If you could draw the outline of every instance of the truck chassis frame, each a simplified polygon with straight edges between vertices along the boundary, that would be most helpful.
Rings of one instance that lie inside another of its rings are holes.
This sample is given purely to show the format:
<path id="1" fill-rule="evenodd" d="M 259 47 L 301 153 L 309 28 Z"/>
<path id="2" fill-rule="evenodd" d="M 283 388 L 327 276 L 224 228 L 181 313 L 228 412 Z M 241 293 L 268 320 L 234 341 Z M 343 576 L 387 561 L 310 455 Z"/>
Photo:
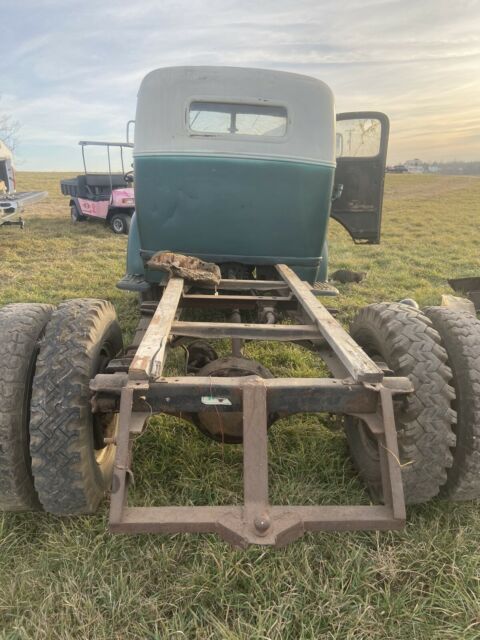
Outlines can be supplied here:
<path id="1" fill-rule="evenodd" d="M 98 374 L 91 382 L 93 412 L 120 412 L 115 440 L 117 446 L 111 493 L 109 525 L 113 533 L 175 533 L 180 532 L 215 533 L 234 546 L 245 547 L 249 544 L 283 546 L 309 531 L 401 529 L 405 522 L 405 506 L 394 416 L 394 397 L 413 392 L 409 378 L 391 377 L 362 350 L 318 299 L 308 284 L 304 282 L 286 265 L 275 265 L 279 280 L 222 280 L 218 288 L 201 293 L 189 293 L 189 285 L 181 278 L 170 277 L 160 301 L 142 303 L 142 315 L 134 340 L 125 357 L 111 362 L 106 373 Z M 133 441 L 143 430 L 151 414 L 163 413 L 183 416 L 202 411 L 243 412 L 243 462 L 244 504 L 239 506 L 178 506 L 128 507 L 128 487 L 131 474 Z M 378 443 L 384 503 L 379 505 L 311 506 L 270 505 L 268 495 L 268 464 L 267 441 L 268 416 L 273 413 L 287 415 L 326 412 L 354 416 L 362 420 Z M 163 371 L 167 347 L 183 337 L 209 339 L 229 337 L 232 341 L 232 352 L 244 340 L 277 340 L 308 344 L 319 353 L 336 378 L 290 378 L 173 376 L 165 378 Z M 286 312 L 302 320 L 303 324 L 277 324 L 272 318 L 264 324 L 233 322 L 184 322 L 179 319 L 184 308 L 275 311 Z"/>

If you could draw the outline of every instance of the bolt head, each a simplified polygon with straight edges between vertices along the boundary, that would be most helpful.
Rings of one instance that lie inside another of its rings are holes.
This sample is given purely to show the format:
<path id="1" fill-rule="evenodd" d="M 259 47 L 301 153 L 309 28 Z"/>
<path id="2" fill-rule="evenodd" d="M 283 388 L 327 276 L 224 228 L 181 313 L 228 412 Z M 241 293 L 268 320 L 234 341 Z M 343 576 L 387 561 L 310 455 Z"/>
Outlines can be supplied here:
<path id="1" fill-rule="evenodd" d="M 254 520 L 254 525 L 257 530 L 258 531 L 262 533 L 266 531 L 270 528 L 271 524 L 270 518 L 268 516 L 264 515 L 262 516 L 257 516 Z"/>

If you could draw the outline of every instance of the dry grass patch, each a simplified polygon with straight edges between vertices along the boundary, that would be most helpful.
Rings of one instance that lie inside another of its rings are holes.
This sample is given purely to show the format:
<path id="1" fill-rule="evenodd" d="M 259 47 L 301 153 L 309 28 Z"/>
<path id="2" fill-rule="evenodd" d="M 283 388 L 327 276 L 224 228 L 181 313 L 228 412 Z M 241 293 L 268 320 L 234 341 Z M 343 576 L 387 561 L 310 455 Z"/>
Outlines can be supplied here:
<path id="1" fill-rule="evenodd" d="M 310 535 L 283 550 L 252 548 L 244 552 L 232 550 L 213 536 L 161 536 L 111 537 L 106 531 L 107 502 L 96 517 L 59 518 L 44 514 L 0 514 L 0 639 L 105 639 L 272 640 L 387 640 L 477 640 L 480 636 L 480 505 L 437 502 L 409 509 L 407 528 L 398 533 L 354 533 Z M 354 246 L 341 228 L 333 223 L 330 233 L 332 269 L 343 267 L 369 271 L 367 279 L 359 285 L 341 285 L 341 296 L 335 303 L 346 323 L 359 306 L 371 302 L 413 296 L 422 304 L 436 303 L 447 288 L 446 277 L 480 274 L 480 229 L 478 222 L 480 179 L 433 176 L 388 176 L 385 199 L 383 244 L 379 246 Z M 0 229 L 0 303 L 29 300 L 55 302 L 75 296 L 106 297 L 116 305 L 123 328 L 130 333 L 136 321 L 136 297 L 114 289 L 124 270 L 126 238 L 115 236 L 100 223 L 70 224 L 68 200 L 59 194 L 60 174 L 20 174 L 20 189 L 49 189 L 50 199 L 26 214 L 27 229 Z M 241 449 L 219 446 L 178 420 L 158 416 L 149 432 L 138 441 L 135 454 L 135 501 L 152 504 L 229 502 L 238 498 L 241 484 Z M 326 430 L 324 419 L 296 416 L 273 428 L 270 442 L 272 495 L 276 501 L 364 502 L 368 499 L 350 464 L 343 434 Z M 293 346 L 251 345 L 248 351 L 279 375 L 318 375 L 318 361 Z"/>

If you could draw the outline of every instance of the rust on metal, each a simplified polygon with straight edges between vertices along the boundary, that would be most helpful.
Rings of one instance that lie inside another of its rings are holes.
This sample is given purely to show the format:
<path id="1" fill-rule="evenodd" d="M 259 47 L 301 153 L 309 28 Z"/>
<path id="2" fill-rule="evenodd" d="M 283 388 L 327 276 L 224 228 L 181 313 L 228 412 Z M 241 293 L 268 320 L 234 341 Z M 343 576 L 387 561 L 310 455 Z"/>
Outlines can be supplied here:
<path id="1" fill-rule="evenodd" d="M 267 398 L 266 388 L 261 378 L 253 378 L 243 387 L 243 438 L 244 504 L 244 521 L 253 529 L 254 535 L 264 536 L 271 526 L 268 499 L 268 461 L 267 438 L 268 419 Z"/>
<path id="2" fill-rule="evenodd" d="M 272 291 L 289 290 L 289 286 L 281 280 L 262 280 L 252 279 L 248 280 L 238 279 L 222 279 L 216 289 L 219 291 L 225 290 L 230 291 L 242 290 L 247 291 Z M 202 289 L 214 288 L 207 285 L 201 285 Z"/>
<path id="3" fill-rule="evenodd" d="M 318 330 L 312 325 L 250 324 L 246 323 L 233 323 L 197 322 L 175 321 L 172 325 L 172 334 L 178 336 L 187 336 L 201 338 L 208 338 L 212 339 L 229 337 L 253 340 L 264 340 L 287 341 L 318 339 Z"/>
<path id="4" fill-rule="evenodd" d="M 172 278 L 168 283 L 155 313 L 150 322 L 129 369 L 129 377 L 147 379 L 151 377 L 161 376 L 165 357 L 167 341 L 183 290 L 184 282 L 182 278 Z"/>
<path id="5" fill-rule="evenodd" d="M 219 281 L 222 290 L 248 292 L 252 295 L 191 294 L 184 292 L 183 278 L 171 277 L 159 303 L 142 305 L 142 316 L 133 344 L 124 357 L 113 362 L 109 372 L 99 374 L 91 381 L 92 403 L 97 412 L 120 411 L 110 510 L 110 529 L 117 533 L 139 533 L 214 532 L 234 546 L 244 547 L 250 544 L 283 546 L 310 531 L 398 529 L 405 523 L 405 507 L 393 408 L 393 397 L 413 391 L 407 378 L 383 377 L 383 372 L 359 347 L 291 269 L 283 265 L 276 265 L 282 281 Z M 384 504 L 364 506 L 347 505 L 325 506 L 272 505 L 269 501 L 267 440 L 269 425 L 278 417 L 300 412 L 346 414 L 362 419 L 379 445 L 381 480 Z M 144 429 L 150 415 L 157 413 L 180 415 L 195 422 L 201 415 L 205 426 L 213 416 L 218 421 L 231 416 L 243 439 L 244 505 L 133 507 L 127 504 L 133 440 Z M 262 365 L 237 357 L 216 359 L 192 376 L 162 376 L 166 350 L 174 335 L 176 343 L 190 338 L 244 340 L 273 340 L 310 343 L 320 348 L 319 353 L 338 378 L 272 378 L 263 373 Z M 193 301 L 214 309 L 234 309 L 229 322 L 183 322 L 178 319 L 180 309 Z M 287 300 L 295 315 L 312 324 L 277 324 L 277 317 Z M 242 303 L 257 309 L 260 322 L 252 324 L 241 322 Z M 229 373 L 220 363 L 243 362 L 244 373 Z M 268 295 L 273 291 L 282 291 L 282 296 Z"/>
<path id="6" fill-rule="evenodd" d="M 356 381 L 379 382 L 383 379 L 383 372 L 367 355 L 311 292 L 309 288 L 287 265 L 277 265 L 278 272 L 289 285 L 306 313 L 317 326 L 320 332 L 351 375 Z"/>
<path id="7" fill-rule="evenodd" d="M 328 378 L 273 378 L 264 380 L 270 411 L 284 415 L 292 415 L 296 413 L 321 413 L 326 412 L 352 415 L 374 413 L 378 406 L 378 390 L 350 380 L 340 380 Z M 220 412 L 237 412 L 242 410 L 242 388 L 248 381 L 248 377 L 185 376 L 179 377 L 160 378 L 146 386 L 138 386 L 134 387 L 133 405 L 135 411 L 145 411 L 146 405 L 152 413 L 172 413 L 209 411 Z M 118 411 L 120 395 L 123 387 L 128 381 L 126 374 L 117 374 L 115 388 L 108 380 L 109 374 L 98 374 L 90 386 L 95 392 L 94 399 L 102 412 Z M 412 389 L 411 385 L 403 384 L 404 378 L 388 378 L 394 395 L 409 393 Z M 207 407 L 201 399 L 206 396 L 226 398 L 228 404 Z"/>

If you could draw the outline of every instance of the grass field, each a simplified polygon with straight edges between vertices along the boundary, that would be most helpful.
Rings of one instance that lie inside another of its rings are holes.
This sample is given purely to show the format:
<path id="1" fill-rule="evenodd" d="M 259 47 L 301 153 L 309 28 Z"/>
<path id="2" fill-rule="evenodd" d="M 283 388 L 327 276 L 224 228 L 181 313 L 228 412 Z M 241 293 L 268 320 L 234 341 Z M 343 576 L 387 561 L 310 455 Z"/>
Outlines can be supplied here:
<path id="1" fill-rule="evenodd" d="M 222 639 L 275 640 L 366 639 L 480 639 L 480 504 L 451 504 L 440 501 L 409 509 L 406 530 L 394 533 L 310 534 L 283 550 L 251 548 L 244 552 L 233 550 L 213 536 L 170 536 L 112 537 L 106 531 L 107 501 L 95 517 L 59 518 L 44 514 L 0 514 L 0 639 Z M 369 271 L 362 284 L 343 285 L 337 303 L 341 320 L 347 324 L 358 307 L 371 302 L 413 296 L 421 305 L 438 303 L 442 292 L 448 291 L 447 277 L 480 274 L 480 179 L 467 177 L 387 176 L 382 245 L 354 246 L 340 227 L 333 223 L 330 233 L 331 269 L 345 267 Z M 126 239 L 93 222 L 71 226 L 67 200 L 58 193 L 59 174 L 20 173 L 20 189 L 48 189 L 51 197 L 26 214 L 27 227 L 0 229 L 0 304 L 17 301 L 59 301 L 76 296 L 109 298 L 115 305 L 126 334 L 131 334 L 136 318 L 136 298 L 114 288 L 124 271 Z M 135 501 L 150 504 L 211 504 L 238 501 L 241 484 L 241 448 L 217 445 L 178 420 L 159 417 L 139 441 L 134 456 Z M 270 439 L 272 499 L 277 502 L 310 503 L 368 502 L 368 498 L 351 465 L 343 433 L 329 430 L 320 418 L 296 416 L 273 428 Z M 315 357 L 294 346 L 248 346 L 248 353 L 262 360 L 277 375 L 315 376 L 320 369 Z M 170 367 L 180 366 L 173 358 Z"/>

